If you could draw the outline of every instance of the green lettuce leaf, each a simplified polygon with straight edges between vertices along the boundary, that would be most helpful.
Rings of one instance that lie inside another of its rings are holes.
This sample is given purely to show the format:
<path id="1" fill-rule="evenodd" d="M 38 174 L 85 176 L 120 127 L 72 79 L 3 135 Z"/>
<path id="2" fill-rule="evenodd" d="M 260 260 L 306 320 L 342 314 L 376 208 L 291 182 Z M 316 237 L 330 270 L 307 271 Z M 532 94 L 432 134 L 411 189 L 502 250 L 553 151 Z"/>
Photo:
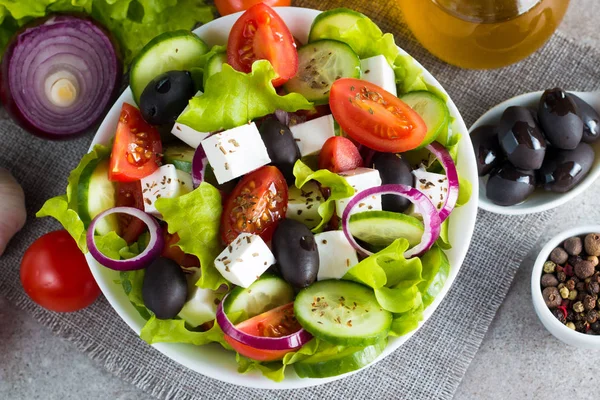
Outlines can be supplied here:
<path id="1" fill-rule="evenodd" d="M 398 55 L 392 64 L 395 75 L 399 93 L 408 93 L 413 91 L 430 90 L 430 87 L 426 84 L 422 75 L 422 69 L 416 63 L 412 57 L 408 55 Z"/>
<path id="2" fill-rule="evenodd" d="M 141 269 L 142 270 L 126 271 L 120 272 L 120 281 L 125 293 L 132 304 L 144 319 L 148 320 L 152 317 L 153 313 L 146 308 L 142 296 L 142 289 L 145 270 Z"/>
<path id="3" fill-rule="evenodd" d="M 471 183 L 467 180 L 459 176 L 459 195 L 457 201 L 456 207 L 460 207 L 467 203 L 470 199 L 472 194 L 472 187 Z"/>
<path id="4" fill-rule="evenodd" d="M 451 249 L 452 247 L 449 240 L 449 224 L 450 218 L 448 218 L 442 223 L 440 231 L 440 235 L 438 239 L 436 241 L 436 245 L 445 250 Z"/>
<path id="5" fill-rule="evenodd" d="M 335 209 L 335 200 L 346 198 L 354 195 L 355 191 L 347 182 L 344 178 L 339 175 L 326 170 L 322 170 L 314 171 L 299 159 L 295 164 L 293 169 L 293 173 L 296 179 L 295 182 L 296 187 L 300 189 L 307 183 L 312 180 L 319 182 L 324 187 L 331 189 L 331 194 L 329 198 L 318 207 L 318 212 L 321 217 L 321 222 L 311 231 L 316 232 L 320 232 L 333 216 Z"/>
<path id="6" fill-rule="evenodd" d="M 271 82 L 276 75 L 274 69 L 268 61 L 262 60 L 254 63 L 252 67 L 252 72 L 247 74 L 237 71 L 227 64 L 223 64 L 223 70 L 209 77 L 206 83 L 204 94 L 190 99 L 189 108 L 178 118 L 178 122 L 201 132 L 210 132 L 237 127 L 245 124 L 252 120 L 272 113 L 278 109 L 290 112 L 311 109 L 313 105 L 298 93 L 291 93 L 284 96 L 279 96 Z"/>
<path id="7" fill-rule="evenodd" d="M 389 334 L 392 336 L 401 336 L 406 334 L 412 331 L 418 327 L 419 323 L 423 318 L 424 305 L 422 304 L 417 307 L 407 312 L 399 314 L 395 314 Z"/>
<path id="8" fill-rule="evenodd" d="M 424 307 L 429 306 L 441 291 L 448 277 L 450 270 L 450 264 L 446 255 L 440 247 L 435 244 L 430 250 L 421 257 L 422 269 L 422 275 L 423 281 L 418 284 L 418 287 L 423 296 L 423 303 Z"/>
<path id="9" fill-rule="evenodd" d="M 215 290 L 223 284 L 228 284 L 215 267 L 214 260 L 222 250 L 219 237 L 220 219 L 222 211 L 221 196 L 217 188 L 203 181 L 200 186 L 188 194 L 175 198 L 160 198 L 155 203 L 156 208 L 162 215 L 164 220 L 168 225 L 168 229 L 171 234 L 177 233 L 180 239 L 177 244 L 185 253 L 197 256 L 200 261 L 202 274 L 196 285 L 200 287 Z"/>
<path id="10" fill-rule="evenodd" d="M 186 328 L 184 320 L 180 319 L 160 320 L 153 315 L 142 329 L 140 333 L 140 337 L 149 344 L 160 343 L 183 343 L 192 344 L 198 346 L 214 342 L 221 344 L 226 349 L 232 349 L 224 340 L 224 335 L 219 325 L 215 323 L 212 328 L 206 331 L 193 331 Z"/>

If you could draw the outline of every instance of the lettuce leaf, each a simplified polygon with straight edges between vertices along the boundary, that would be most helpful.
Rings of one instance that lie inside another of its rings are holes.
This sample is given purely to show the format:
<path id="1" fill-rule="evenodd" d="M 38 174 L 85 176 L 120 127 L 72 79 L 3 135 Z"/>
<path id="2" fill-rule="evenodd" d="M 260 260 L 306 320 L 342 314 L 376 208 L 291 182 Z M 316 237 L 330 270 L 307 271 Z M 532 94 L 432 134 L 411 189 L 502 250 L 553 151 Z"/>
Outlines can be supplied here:
<path id="1" fill-rule="evenodd" d="M 422 275 L 423 281 L 418 284 L 418 288 L 423 295 L 423 303 L 424 307 L 429 306 L 441 291 L 449 275 L 450 269 L 450 264 L 446 255 L 439 246 L 435 245 L 421 257 L 422 269 Z"/>
<path id="2" fill-rule="evenodd" d="M 144 319 L 148 320 L 152 317 L 153 313 L 145 307 L 142 296 L 142 289 L 145 270 L 141 269 L 142 270 L 126 271 L 120 272 L 120 281 L 125 293 L 132 304 Z"/>
<path id="3" fill-rule="evenodd" d="M 460 207 L 467 203 L 470 199 L 472 194 L 472 187 L 471 183 L 467 180 L 459 176 L 459 195 L 457 201 L 456 207 Z"/>
<path id="4" fill-rule="evenodd" d="M 329 198 L 318 207 L 318 212 L 322 219 L 320 223 L 311 231 L 316 232 L 320 232 L 333 216 L 335 209 L 335 200 L 346 198 L 354 195 L 355 190 L 347 182 L 344 178 L 339 175 L 326 170 L 322 170 L 314 171 L 299 159 L 295 164 L 293 169 L 293 173 L 296 179 L 295 182 L 296 187 L 300 189 L 307 183 L 312 180 L 319 182 L 322 186 L 330 189 L 331 193 Z"/>
<path id="5" fill-rule="evenodd" d="M 168 225 L 168 229 L 171 234 L 177 233 L 180 239 L 177 245 L 186 253 L 197 256 L 200 261 L 202 273 L 197 283 L 199 287 L 216 290 L 223 284 L 229 285 L 215 267 L 214 260 L 222 250 L 219 234 L 220 220 L 222 209 L 220 192 L 213 186 L 203 181 L 200 186 L 188 194 L 175 198 L 160 198 L 155 203 L 156 208 L 162 215 L 164 220 Z"/>
<path id="6" fill-rule="evenodd" d="M 279 109 L 290 112 L 312 109 L 312 103 L 308 102 L 303 96 L 297 93 L 291 93 L 280 97 L 271 83 L 276 74 L 269 61 L 264 60 L 253 63 L 252 72 L 247 74 L 237 71 L 227 64 L 223 64 L 223 70 L 209 77 L 206 83 L 204 94 L 190 99 L 189 108 L 178 118 L 178 122 L 201 132 L 210 132 L 228 129 L 243 125 L 254 119 L 270 114 Z"/>
<path id="7" fill-rule="evenodd" d="M 215 323 L 208 331 L 193 331 L 186 328 L 184 320 L 180 319 L 160 320 L 153 315 L 148 321 L 142 329 L 140 333 L 140 338 L 149 344 L 160 343 L 183 343 L 192 344 L 198 346 L 214 342 L 221 344 L 226 349 L 230 350 L 232 348 L 224 341 L 224 335 L 219 325 Z"/>
<path id="8" fill-rule="evenodd" d="M 422 75 L 422 69 L 417 65 L 412 57 L 408 55 L 398 55 L 392 64 L 395 75 L 399 93 L 406 93 L 414 91 L 427 90 L 431 89 L 425 82 Z M 437 90 L 435 94 L 438 94 Z"/>

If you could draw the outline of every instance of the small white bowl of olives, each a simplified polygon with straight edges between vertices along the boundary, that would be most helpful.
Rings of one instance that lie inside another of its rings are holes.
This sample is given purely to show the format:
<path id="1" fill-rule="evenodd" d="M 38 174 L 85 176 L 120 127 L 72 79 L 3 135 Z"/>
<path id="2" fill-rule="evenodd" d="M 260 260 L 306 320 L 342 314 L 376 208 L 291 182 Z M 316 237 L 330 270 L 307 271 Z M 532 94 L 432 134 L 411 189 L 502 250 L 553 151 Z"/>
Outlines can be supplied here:
<path id="1" fill-rule="evenodd" d="M 584 191 L 600 176 L 600 135 L 600 92 L 566 92 L 558 88 L 524 94 L 508 100 L 494 107 L 477 120 L 470 130 L 480 178 L 479 204 L 482 209 L 500 214 L 517 215 L 545 211 L 564 204 Z"/>

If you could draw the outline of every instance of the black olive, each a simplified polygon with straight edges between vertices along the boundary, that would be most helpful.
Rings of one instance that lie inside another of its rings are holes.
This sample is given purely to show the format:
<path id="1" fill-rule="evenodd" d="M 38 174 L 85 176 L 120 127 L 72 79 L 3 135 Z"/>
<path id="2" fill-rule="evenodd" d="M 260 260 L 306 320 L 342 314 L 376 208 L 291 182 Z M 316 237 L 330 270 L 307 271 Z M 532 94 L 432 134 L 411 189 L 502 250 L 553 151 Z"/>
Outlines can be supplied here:
<path id="1" fill-rule="evenodd" d="M 189 100 L 194 96 L 195 92 L 194 82 L 190 72 L 186 71 L 168 71 L 153 79 L 145 88 L 140 97 L 140 111 L 145 120 L 151 124 L 156 125 L 172 125 L 188 104 Z"/>
<path id="2" fill-rule="evenodd" d="M 478 171 L 479 176 L 487 175 L 490 171 L 501 163 L 504 157 L 498 139 L 497 131 L 494 126 L 488 125 L 483 125 L 474 130 L 470 135 L 475 153 Z"/>
<path id="3" fill-rule="evenodd" d="M 503 206 L 511 206 L 522 202 L 534 191 L 536 182 L 534 171 L 518 169 L 508 162 L 504 162 L 502 165 L 491 173 L 486 186 L 486 196 L 494 203 Z"/>
<path id="4" fill-rule="evenodd" d="M 188 288 L 186 278 L 182 269 L 175 261 L 161 257 L 156 260 L 146 268 L 142 288 L 142 296 L 145 306 L 156 315 L 157 319 L 171 319 L 176 317 L 183 307 L 186 301 Z"/>
<path id="5" fill-rule="evenodd" d="M 581 143 L 573 150 L 558 150 L 549 154 L 538 174 L 539 180 L 546 190 L 561 193 L 569 191 L 585 177 L 590 170 L 595 158 L 595 154 L 591 146 L 585 143 Z"/>
<path id="6" fill-rule="evenodd" d="M 313 234 L 303 223 L 290 219 L 284 219 L 275 230 L 272 241 L 272 250 L 278 265 L 278 270 L 283 278 L 295 288 L 303 288 L 308 286 L 316 280 L 319 268 L 319 255 L 317 245 Z"/>
<path id="7" fill-rule="evenodd" d="M 259 130 L 263 141 L 265 145 L 272 164 L 280 170 L 286 179 L 287 183 L 290 185 L 294 182 L 295 178 L 293 174 L 293 168 L 295 163 L 301 156 L 299 149 L 293 136 L 289 128 L 274 117 L 269 117 L 262 122 Z"/>
<path id="8" fill-rule="evenodd" d="M 568 97 L 566 93 L 561 88 L 547 89 L 543 94 L 540 100 L 538 110 L 538 117 L 540 125 L 545 135 L 552 146 L 562 149 L 574 149 L 578 145 L 582 138 L 583 132 L 583 122 L 577 114 L 577 107 L 573 99 Z"/>
<path id="9" fill-rule="evenodd" d="M 378 170 L 383 184 L 402 184 L 408 186 L 414 186 L 414 179 L 410 165 L 400 154 L 386 153 L 376 153 L 372 160 L 372 165 L 374 169 Z M 407 199 L 403 197 L 395 195 L 382 195 L 382 209 L 386 211 L 397 212 L 402 213 L 410 206 L 411 202 Z"/>
<path id="10" fill-rule="evenodd" d="M 583 132 L 582 141 L 588 143 L 592 143 L 600 138 L 600 116 L 596 110 L 580 98 L 573 94 L 568 94 L 568 97 L 574 101 L 577 107 L 577 113 L 583 122 Z"/>
<path id="11" fill-rule="evenodd" d="M 546 150 L 546 141 L 543 135 L 529 109 L 518 106 L 515 106 L 506 108 L 496 128 L 499 144 L 509 160 L 515 167 L 527 170 L 540 168 L 543 162 Z"/>

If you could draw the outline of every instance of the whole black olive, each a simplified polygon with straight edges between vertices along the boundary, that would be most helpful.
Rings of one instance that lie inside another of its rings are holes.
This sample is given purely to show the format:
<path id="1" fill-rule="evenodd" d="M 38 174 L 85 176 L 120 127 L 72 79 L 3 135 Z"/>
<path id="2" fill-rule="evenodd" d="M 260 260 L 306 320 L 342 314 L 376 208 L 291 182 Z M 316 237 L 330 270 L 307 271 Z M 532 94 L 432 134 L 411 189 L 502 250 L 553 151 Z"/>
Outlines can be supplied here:
<path id="1" fill-rule="evenodd" d="M 568 97 L 566 93 L 561 88 L 547 89 L 543 94 L 540 100 L 538 110 L 538 117 L 540 125 L 545 135 L 552 146 L 562 149 L 574 149 L 578 145 L 582 138 L 583 132 L 583 121 L 577 114 L 577 107 L 573 99 Z"/>
<path id="2" fill-rule="evenodd" d="M 496 128 L 499 144 L 509 160 L 515 167 L 527 170 L 540 168 L 543 162 L 546 150 L 546 142 L 543 135 L 531 113 L 528 108 L 517 106 L 513 106 L 507 108 L 504 112 Z"/>
<path id="3" fill-rule="evenodd" d="M 284 219 L 275 230 L 272 241 L 272 250 L 278 265 L 278 269 L 282 277 L 295 288 L 303 288 L 308 286 L 316 280 L 319 268 L 319 255 L 317 246 L 314 235 L 303 223 L 290 219 Z"/>
<path id="4" fill-rule="evenodd" d="M 495 127 L 491 125 L 486 125 L 476 128 L 470 135 L 475 153 L 478 171 L 479 176 L 487 175 L 490 171 L 501 163 L 504 157 L 498 140 L 498 136 Z"/>
<path id="5" fill-rule="evenodd" d="M 597 111 L 579 97 L 573 94 L 568 94 L 568 97 L 574 101 L 577 107 L 577 113 L 583 122 L 583 132 L 582 141 L 588 143 L 592 143 L 600 138 L 600 116 Z"/>
<path id="6" fill-rule="evenodd" d="M 585 143 L 581 143 L 573 150 L 558 150 L 549 154 L 538 174 L 539 180 L 546 190 L 561 193 L 569 191 L 585 177 L 590 170 L 595 158 L 595 154 L 591 146 Z"/>
<path id="7" fill-rule="evenodd" d="M 402 184 L 408 186 L 414 186 L 414 178 L 410 164 L 400 154 L 388 153 L 378 153 L 373 156 L 372 163 L 373 168 L 379 171 L 382 184 Z M 403 197 L 395 195 L 382 195 L 382 209 L 386 211 L 397 212 L 402 213 L 410 206 L 411 202 L 407 199 Z"/>
<path id="8" fill-rule="evenodd" d="M 140 110 L 144 119 L 151 124 L 156 125 L 172 125 L 188 104 L 189 101 L 196 93 L 193 79 L 190 72 L 186 71 L 168 71 L 154 78 L 145 88 L 140 97 Z"/>
<path id="9" fill-rule="evenodd" d="M 272 164 L 280 170 L 286 179 L 287 183 L 291 185 L 294 181 L 293 168 L 296 161 L 301 157 L 299 149 L 293 136 L 289 128 L 274 117 L 269 117 L 262 122 L 259 130 L 263 141 L 265 145 Z"/>
<path id="10" fill-rule="evenodd" d="M 494 203 L 503 206 L 511 206 L 522 202 L 534 191 L 536 182 L 534 171 L 518 169 L 508 162 L 504 162 L 500 167 L 491 173 L 486 186 L 486 196 Z"/>
<path id="11" fill-rule="evenodd" d="M 142 288 L 142 296 L 145 306 L 156 315 L 157 319 L 171 319 L 176 317 L 183 307 L 187 299 L 187 293 L 188 289 L 185 275 L 182 269 L 175 261 L 161 257 L 156 260 L 146 268 Z"/>

